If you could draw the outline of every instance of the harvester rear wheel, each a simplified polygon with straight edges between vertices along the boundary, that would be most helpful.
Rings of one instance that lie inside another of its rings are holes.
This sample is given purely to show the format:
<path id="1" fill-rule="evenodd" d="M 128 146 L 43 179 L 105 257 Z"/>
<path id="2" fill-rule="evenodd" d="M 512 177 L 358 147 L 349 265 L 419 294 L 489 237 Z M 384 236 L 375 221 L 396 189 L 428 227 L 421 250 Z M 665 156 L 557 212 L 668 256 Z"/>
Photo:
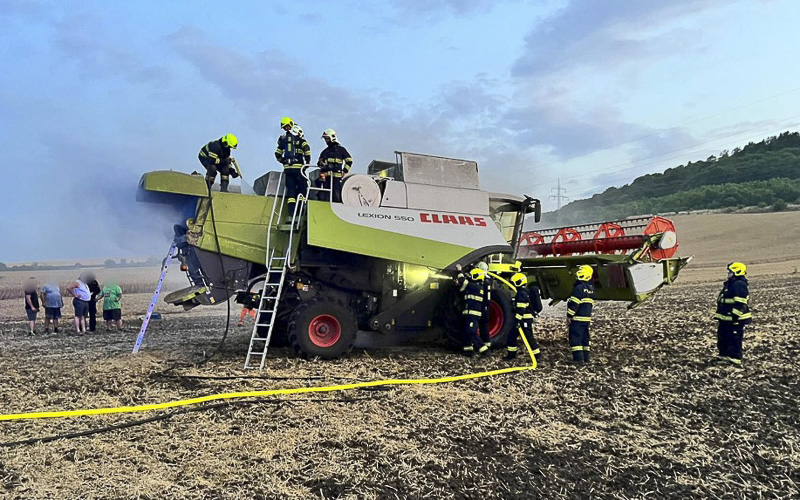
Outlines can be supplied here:
<path id="1" fill-rule="evenodd" d="M 354 313 L 341 302 L 331 297 L 318 296 L 297 306 L 290 319 L 288 329 L 290 343 L 298 355 L 304 358 L 320 357 L 322 359 L 333 359 L 341 357 L 352 349 L 356 336 L 358 326 Z"/>

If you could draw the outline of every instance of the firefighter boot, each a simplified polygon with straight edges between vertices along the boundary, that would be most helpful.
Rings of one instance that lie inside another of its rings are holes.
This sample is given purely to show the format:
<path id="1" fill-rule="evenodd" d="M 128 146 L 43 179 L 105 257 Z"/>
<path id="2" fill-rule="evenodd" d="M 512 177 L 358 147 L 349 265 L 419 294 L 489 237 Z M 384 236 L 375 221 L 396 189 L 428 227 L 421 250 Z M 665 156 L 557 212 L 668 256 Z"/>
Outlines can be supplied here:
<path id="1" fill-rule="evenodd" d="M 222 192 L 228 192 L 229 179 L 224 179 L 222 181 L 221 179 L 220 190 Z"/>
<path id="2" fill-rule="evenodd" d="M 464 357 L 472 358 L 474 353 L 474 346 L 470 345 L 468 346 L 463 347 L 462 351 L 462 355 L 466 356 Z"/>
<path id="3" fill-rule="evenodd" d="M 587 348 L 589 347 L 584 347 L 583 354 L 583 359 L 584 363 L 588 364 L 590 361 L 590 350 Z"/>
<path id="4" fill-rule="evenodd" d="M 507 360 L 512 360 L 516 359 L 517 355 L 517 348 L 515 347 L 511 347 L 507 348 L 507 353 L 504 359 Z"/>
<path id="5" fill-rule="evenodd" d="M 491 343 L 485 343 L 479 348 L 478 353 L 480 357 L 485 357 L 491 354 L 490 347 L 491 349 Z"/>
<path id="6" fill-rule="evenodd" d="M 207 175 L 205 178 L 207 185 L 209 189 L 213 186 L 215 179 L 215 177 L 211 177 Z"/>

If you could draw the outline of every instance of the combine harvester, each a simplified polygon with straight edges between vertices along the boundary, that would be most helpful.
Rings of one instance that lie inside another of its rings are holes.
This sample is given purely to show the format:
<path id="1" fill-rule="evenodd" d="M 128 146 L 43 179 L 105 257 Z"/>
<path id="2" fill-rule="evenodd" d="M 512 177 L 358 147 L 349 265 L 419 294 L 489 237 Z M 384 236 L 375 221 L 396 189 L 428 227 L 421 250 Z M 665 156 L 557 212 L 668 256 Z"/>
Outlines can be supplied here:
<path id="1" fill-rule="evenodd" d="M 487 259 L 497 278 L 492 296 L 490 329 L 493 343 L 503 343 L 512 327 L 511 285 L 505 280 L 519 250 L 525 274 L 542 286 L 545 297 L 556 301 L 568 298 L 576 266 L 589 262 L 596 270 L 597 298 L 640 302 L 674 279 L 687 260 L 672 256 L 677 245 L 673 230 L 653 229 L 638 238 L 638 250 L 628 256 L 616 253 L 635 244 L 619 232 L 608 238 L 594 238 L 595 245 L 604 239 L 613 246 L 587 247 L 564 249 L 547 232 L 521 233 L 526 214 L 540 221 L 540 201 L 527 197 L 490 193 L 479 189 L 478 163 L 398 151 L 395 162 L 372 161 L 366 173 L 346 176 L 342 193 L 343 203 L 330 203 L 330 190 L 310 188 L 306 199 L 299 200 L 293 213 L 287 213 L 282 172 L 270 172 L 257 181 L 256 195 L 208 191 L 203 176 L 169 171 L 146 172 L 140 182 L 137 200 L 167 205 L 176 210 L 175 245 L 191 286 L 168 295 L 165 301 L 186 308 L 223 303 L 234 295 L 239 303 L 252 304 L 258 311 L 244 367 L 263 367 L 269 345 L 288 344 L 301 356 L 334 359 L 351 350 L 358 329 L 413 336 L 436 328 L 456 342 L 459 336 L 460 318 L 453 282 L 456 265 L 468 266 Z M 563 243 L 588 243 L 579 227 Z M 672 254 L 657 253 L 666 248 L 669 241 L 674 241 Z"/>

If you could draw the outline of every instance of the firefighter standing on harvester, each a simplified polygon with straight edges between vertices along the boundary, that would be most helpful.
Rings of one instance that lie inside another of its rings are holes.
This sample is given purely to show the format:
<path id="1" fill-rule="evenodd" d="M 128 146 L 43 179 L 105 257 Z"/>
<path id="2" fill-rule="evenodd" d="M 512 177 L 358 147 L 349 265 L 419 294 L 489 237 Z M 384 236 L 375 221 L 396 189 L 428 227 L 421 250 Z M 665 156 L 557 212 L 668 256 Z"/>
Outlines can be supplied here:
<path id="1" fill-rule="evenodd" d="M 303 166 L 310 163 L 311 159 L 310 147 L 302 135 L 299 126 L 295 130 L 295 134 L 291 133 L 296 125 L 290 117 L 283 117 L 280 122 L 285 134 L 279 136 L 275 156 L 278 162 L 283 165 L 289 218 L 293 216 L 295 204 L 300 197 L 305 195 L 308 186 L 302 172 Z"/>
<path id="2" fill-rule="evenodd" d="M 238 141 L 235 135 L 231 134 L 227 134 L 217 140 L 211 141 L 202 147 L 198 155 L 199 160 L 206 170 L 206 181 L 209 188 L 214 184 L 218 171 L 221 178 L 220 191 L 227 192 L 229 183 L 229 176 L 235 178 L 239 176 L 234 161 L 236 160 L 231 157 L 231 150 L 236 149 L 238 145 Z"/>
<path id="3" fill-rule="evenodd" d="M 332 202 L 342 203 L 341 193 L 343 182 L 343 176 L 347 175 L 354 161 L 346 148 L 339 144 L 337 134 L 334 129 L 326 129 L 320 137 L 326 142 L 327 146 L 321 153 L 317 163 L 320 168 L 320 174 L 323 187 L 332 189 Z"/>
<path id="4" fill-rule="evenodd" d="M 744 327 L 752 321 L 748 303 L 749 299 L 748 281 L 746 277 L 746 265 L 740 262 L 733 262 L 727 266 L 728 278 L 718 296 L 716 313 L 714 319 L 719 320 L 718 331 L 718 345 L 719 359 L 729 361 L 737 365 L 742 365 L 742 343 Z"/>
<path id="5" fill-rule="evenodd" d="M 468 276 L 460 272 L 456 278 L 456 283 L 462 299 L 463 307 L 462 314 L 463 354 L 469 357 L 477 350 L 480 355 L 484 355 L 489 351 L 489 347 L 481 341 L 479 334 L 479 325 L 483 310 L 483 304 L 485 300 L 485 290 L 483 284 L 486 272 L 476 267 L 470 271 Z M 461 272 L 461 266 L 457 264 L 456 269 Z"/>
<path id="6" fill-rule="evenodd" d="M 507 353 L 505 359 L 510 360 L 516 358 L 518 350 L 517 339 L 518 333 L 526 339 L 538 364 L 540 353 L 540 349 L 535 339 L 533 332 L 533 324 L 536 313 L 535 301 L 527 287 L 527 277 L 523 274 L 518 272 L 510 278 L 512 284 L 517 290 L 513 301 L 516 321 L 516 327 L 511 330 L 507 338 Z M 541 302 L 539 301 L 539 312 L 541 309 Z"/>
<path id="7" fill-rule="evenodd" d="M 589 363 L 590 355 L 590 336 L 589 329 L 594 301 L 594 288 L 592 283 L 593 269 L 587 265 L 581 265 L 576 273 L 577 278 L 572 293 L 567 302 L 567 321 L 569 328 L 569 341 L 574 363 Z"/>

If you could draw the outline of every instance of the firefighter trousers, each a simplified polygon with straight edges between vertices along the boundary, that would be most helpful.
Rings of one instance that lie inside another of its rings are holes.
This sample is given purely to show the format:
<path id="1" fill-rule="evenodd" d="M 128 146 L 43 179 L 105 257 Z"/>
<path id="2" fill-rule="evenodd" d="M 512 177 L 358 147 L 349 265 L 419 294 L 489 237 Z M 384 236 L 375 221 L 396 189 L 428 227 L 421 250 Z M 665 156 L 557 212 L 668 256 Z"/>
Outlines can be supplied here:
<path id="1" fill-rule="evenodd" d="M 726 321 L 719 321 L 718 330 L 718 340 L 717 344 L 719 353 L 719 356 L 729 358 L 740 361 L 742 360 L 742 345 L 744 325 Z"/>
<path id="2" fill-rule="evenodd" d="M 479 336 L 479 320 L 477 316 L 469 315 L 464 315 L 462 332 L 463 338 L 463 347 L 464 351 L 480 351 L 484 345 Z"/>
<path id="3" fill-rule="evenodd" d="M 295 204 L 300 195 L 305 196 L 307 191 L 307 183 L 306 179 L 302 174 L 300 168 L 286 167 L 284 170 L 284 174 L 288 211 L 288 217 L 291 218 L 294 213 Z"/>
<path id="4" fill-rule="evenodd" d="M 578 321 L 572 320 L 569 325 L 569 341 L 574 362 L 589 362 L 590 354 L 590 343 L 589 322 Z"/>
<path id="5" fill-rule="evenodd" d="M 221 181 L 220 185 L 221 191 L 227 191 L 231 171 L 235 169 L 229 164 L 220 164 L 208 163 L 203 165 L 207 170 L 206 181 L 210 187 L 214 184 L 218 172 L 219 172 Z"/>

